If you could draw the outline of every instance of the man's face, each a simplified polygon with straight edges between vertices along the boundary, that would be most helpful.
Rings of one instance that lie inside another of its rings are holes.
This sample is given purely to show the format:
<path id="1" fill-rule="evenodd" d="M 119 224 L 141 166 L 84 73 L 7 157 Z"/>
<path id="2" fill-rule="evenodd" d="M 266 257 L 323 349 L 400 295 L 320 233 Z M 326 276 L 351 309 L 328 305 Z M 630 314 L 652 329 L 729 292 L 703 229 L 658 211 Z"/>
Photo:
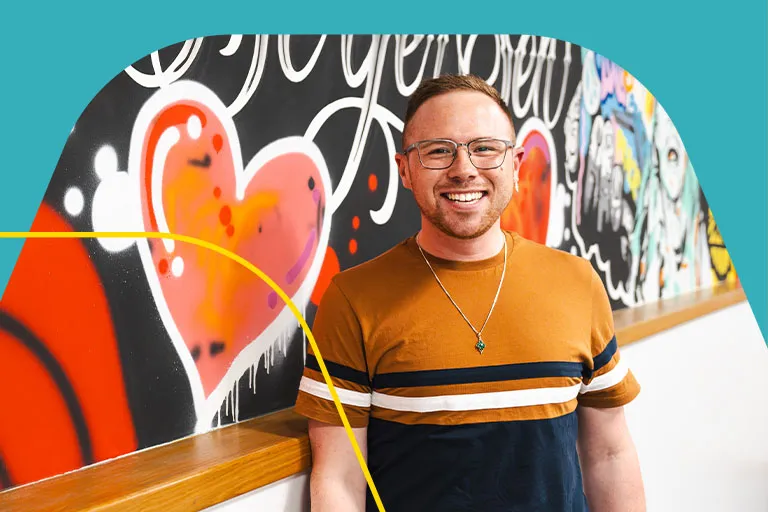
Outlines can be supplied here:
<path id="1" fill-rule="evenodd" d="M 408 155 L 396 154 L 396 159 L 403 185 L 412 191 L 416 202 L 426 220 L 449 236 L 464 239 L 475 238 L 485 233 L 498 221 L 501 214 L 512 198 L 514 186 L 513 177 L 519 168 L 522 157 L 522 149 L 508 149 L 502 166 L 493 169 L 478 170 L 469 159 L 466 147 L 460 147 L 452 165 L 446 169 L 436 170 L 428 169 L 422 166 L 416 149 L 411 150 Z M 514 135 L 510 120 L 494 101 L 483 93 L 472 91 L 458 91 L 443 94 L 430 99 L 419 108 L 409 124 L 405 142 L 406 147 L 415 142 L 432 139 L 450 139 L 459 143 L 465 143 L 478 138 L 494 138 L 513 141 Z"/>

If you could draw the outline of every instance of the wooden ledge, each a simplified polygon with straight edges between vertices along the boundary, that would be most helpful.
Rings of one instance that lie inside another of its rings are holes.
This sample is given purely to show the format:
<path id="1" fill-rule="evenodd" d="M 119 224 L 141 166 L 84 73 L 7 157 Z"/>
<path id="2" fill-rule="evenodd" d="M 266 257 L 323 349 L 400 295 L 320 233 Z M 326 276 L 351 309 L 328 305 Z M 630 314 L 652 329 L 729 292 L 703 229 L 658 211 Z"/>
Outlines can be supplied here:
<path id="1" fill-rule="evenodd" d="M 201 510 L 307 469 L 311 465 L 306 420 L 289 409 L 242 422 L 128 455 L 46 480 L 0 493 L 0 508 L 3 512 L 18 511 L 97 511 L 187 512 Z"/>
<path id="2" fill-rule="evenodd" d="M 75 510 L 168 512 L 201 510 L 310 468 L 311 458 L 305 419 L 290 410 L 278 412 L 132 454 L 39 482 L 0 493 L 0 511 L 65 511 Z M 715 288 L 615 313 L 617 337 L 621 345 L 626 345 L 691 320 L 746 300 L 740 285 L 724 284 Z"/>
<path id="3" fill-rule="evenodd" d="M 701 290 L 637 307 L 619 310 L 614 313 L 614 320 L 617 340 L 620 346 L 624 346 L 708 314 L 739 303 L 745 301 L 746 297 L 742 288 L 739 283 L 723 283 L 713 288 Z"/>

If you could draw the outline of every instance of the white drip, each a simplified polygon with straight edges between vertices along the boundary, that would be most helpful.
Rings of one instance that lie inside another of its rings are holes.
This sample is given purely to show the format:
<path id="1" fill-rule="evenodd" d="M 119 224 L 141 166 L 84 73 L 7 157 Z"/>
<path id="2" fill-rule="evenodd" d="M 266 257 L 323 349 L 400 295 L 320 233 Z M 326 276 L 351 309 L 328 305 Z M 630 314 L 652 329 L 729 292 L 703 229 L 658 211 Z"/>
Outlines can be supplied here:
<path id="1" fill-rule="evenodd" d="M 234 421 L 237 422 L 239 421 L 239 380 L 236 380 L 234 385 L 233 394 Z"/>

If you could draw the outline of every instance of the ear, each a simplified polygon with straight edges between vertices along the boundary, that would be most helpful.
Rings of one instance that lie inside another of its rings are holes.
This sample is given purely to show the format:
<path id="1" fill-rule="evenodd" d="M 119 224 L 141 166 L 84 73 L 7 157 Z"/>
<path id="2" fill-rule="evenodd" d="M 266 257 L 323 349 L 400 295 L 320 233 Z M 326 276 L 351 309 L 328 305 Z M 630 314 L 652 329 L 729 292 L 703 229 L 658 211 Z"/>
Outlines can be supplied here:
<path id="1" fill-rule="evenodd" d="M 396 163 L 398 167 L 398 172 L 402 183 L 405 188 L 410 190 L 412 188 L 411 184 L 410 175 L 408 171 L 408 157 L 400 153 L 395 153 L 394 158 Z"/>
<path id="2" fill-rule="evenodd" d="M 522 147 L 514 147 L 513 150 L 513 167 L 515 171 L 519 171 L 525 153 L 525 149 Z"/>

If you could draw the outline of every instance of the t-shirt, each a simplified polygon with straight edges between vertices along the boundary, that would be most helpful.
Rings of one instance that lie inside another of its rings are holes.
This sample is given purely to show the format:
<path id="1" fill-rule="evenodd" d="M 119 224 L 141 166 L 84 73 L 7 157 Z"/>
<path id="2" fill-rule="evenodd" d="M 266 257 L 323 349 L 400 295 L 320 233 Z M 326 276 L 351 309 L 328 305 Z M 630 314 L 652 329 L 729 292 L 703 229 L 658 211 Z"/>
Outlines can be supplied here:
<path id="1" fill-rule="evenodd" d="M 577 450 L 577 406 L 612 407 L 628 404 L 640 391 L 637 381 L 620 358 L 609 299 L 601 280 L 587 260 L 522 238 L 507 230 L 507 272 L 493 313 L 481 335 L 486 348 L 479 353 L 476 335 L 438 284 L 412 236 L 373 260 L 336 274 L 320 302 L 312 329 L 315 340 L 351 427 L 367 427 L 368 468 L 387 512 L 422 511 L 507 511 L 587 511 Z M 483 261 L 455 262 L 425 254 L 444 286 L 476 329 L 482 326 L 495 296 L 503 268 L 504 252 Z M 343 424 L 310 346 L 295 408 L 300 415 L 331 424 Z M 367 511 L 378 510 L 368 490 Z"/>

